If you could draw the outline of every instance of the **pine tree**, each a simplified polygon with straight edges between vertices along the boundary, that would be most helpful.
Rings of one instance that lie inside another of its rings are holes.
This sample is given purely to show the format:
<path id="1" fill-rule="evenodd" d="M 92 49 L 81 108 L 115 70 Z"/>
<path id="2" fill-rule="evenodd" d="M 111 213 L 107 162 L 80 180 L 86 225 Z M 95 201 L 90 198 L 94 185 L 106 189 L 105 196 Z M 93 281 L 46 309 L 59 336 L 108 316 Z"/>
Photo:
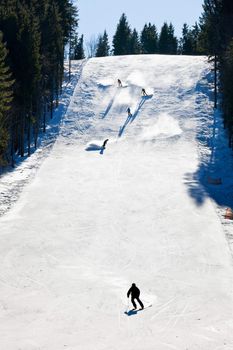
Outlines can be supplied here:
<path id="1" fill-rule="evenodd" d="M 95 57 L 96 55 L 97 48 L 98 44 L 99 37 L 98 35 L 97 39 L 95 35 L 92 35 L 86 43 L 86 48 L 88 56 L 88 58 Z"/>
<path id="2" fill-rule="evenodd" d="M 222 47 L 221 32 L 222 30 L 220 22 L 221 22 L 221 14 L 222 0 L 217 1 L 215 0 L 204 0 L 203 8 L 204 12 L 200 20 L 201 27 L 200 42 L 204 52 L 208 54 L 211 62 L 213 62 L 214 68 L 214 107 L 217 108 L 217 75 L 218 65 L 220 61 L 220 57 L 222 52 Z"/>
<path id="3" fill-rule="evenodd" d="M 109 55 L 109 51 L 110 47 L 108 41 L 108 36 L 106 30 L 105 30 L 103 35 L 100 35 L 98 40 L 96 52 L 96 57 L 102 57 L 107 56 Z"/>
<path id="4" fill-rule="evenodd" d="M 106 31 L 105 29 L 103 36 L 103 41 L 104 51 L 104 55 L 107 56 L 109 55 L 110 46 L 109 45 L 108 36 Z"/>
<path id="5" fill-rule="evenodd" d="M 194 27 L 193 25 L 192 33 L 193 49 L 193 53 L 194 55 L 198 55 L 201 54 L 201 51 L 199 46 L 199 42 L 200 30 L 199 26 L 196 21 Z"/>
<path id="6" fill-rule="evenodd" d="M 200 40 L 201 46 L 204 52 L 212 56 L 219 54 L 220 48 L 221 37 L 220 30 L 221 32 L 220 23 L 220 12 L 221 4 L 220 6 L 221 1 L 211 0 L 204 0 L 203 9 L 204 11 L 200 19 L 201 32 L 200 36 Z"/>
<path id="7" fill-rule="evenodd" d="M 181 48 L 181 53 L 184 55 L 192 55 L 193 53 L 193 40 L 192 33 L 187 24 L 185 23 L 183 26 L 182 31 Z"/>
<path id="8" fill-rule="evenodd" d="M 168 29 L 168 53 L 171 54 L 177 54 L 177 49 L 178 43 L 177 39 L 174 34 L 174 26 L 170 22 Z"/>
<path id="9" fill-rule="evenodd" d="M 64 35 L 62 25 L 62 20 L 59 11 L 58 6 L 55 0 L 50 0 L 46 12 L 44 22 L 43 37 L 44 43 L 43 50 L 44 58 L 43 67 L 43 71 L 46 79 L 45 84 L 46 94 L 49 105 L 50 111 L 50 117 L 52 118 L 53 114 L 54 104 L 54 99 L 56 99 L 56 106 L 58 103 L 58 97 L 60 93 L 61 89 L 63 74 L 64 39 Z"/>
<path id="10" fill-rule="evenodd" d="M 71 0 L 56 0 L 56 1 L 61 19 L 61 25 L 63 32 L 63 37 L 64 45 L 67 44 L 70 38 L 70 34 L 72 34 L 77 26 L 78 22 L 77 18 L 78 14 L 77 8 L 74 6 Z"/>
<path id="11" fill-rule="evenodd" d="M 4 165 L 6 162 L 5 157 L 9 142 L 10 131 L 11 121 L 10 117 L 8 113 L 11 107 L 13 97 L 13 93 L 12 86 L 14 82 L 11 77 L 11 73 L 9 72 L 9 68 L 6 63 L 7 51 L 5 46 L 3 43 L 3 35 L 0 31 L 0 166 Z"/>
<path id="12" fill-rule="evenodd" d="M 32 6 L 34 2 L 31 2 L 30 6 L 24 6 L 20 8 L 19 13 L 20 30 L 18 34 L 18 38 L 22 52 L 19 59 L 21 70 L 18 74 L 18 78 L 21 83 L 21 88 L 18 95 L 20 100 L 21 105 L 20 136 L 20 153 L 22 157 L 24 154 L 25 130 L 27 134 L 28 154 L 29 156 L 31 153 L 31 140 L 32 126 L 33 128 L 36 121 L 35 115 L 39 112 L 37 110 L 38 88 L 40 84 L 41 76 L 40 49 L 40 36 L 38 19 L 34 14 L 35 7 Z"/>
<path id="13" fill-rule="evenodd" d="M 221 38 L 218 58 L 220 73 L 220 87 L 223 94 L 222 102 L 223 106 L 224 118 L 224 125 L 228 128 L 229 140 L 229 146 L 233 149 L 233 82 L 233 19 L 233 3 L 228 0 L 221 0 L 221 7 L 219 12 L 220 24 L 220 34 Z"/>
<path id="14" fill-rule="evenodd" d="M 223 84 L 222 87 L 224 96 L 223 101 L 223 107 L 225 120 L 225 124 L 228 128 L 230 131 L 230 141 L 229 139 L 230 146 L 232 146 L 233 134 L 233 38 L 230 42 L 225 54 L 223 58 L 224 64 L 224 68 L 222 72 L 222 80 Z"/>
<path id="15" fill-rule="evenodd" d="M 77 44 L 74 48 L 74 59 L 77 60 L 84 59 L 85 57 L 85 55 L 83 45 L 83 35 L 80 35 L 82 36 L 78 39 L 77 40 Z"/>
<path id="16" fill-rule="evenodd" d="M 162 54 L 177 54 L 177 50 L 178 44 L 177 38 L 174 35 L 174 28 L 172 24 L 170 23 L 169 25 L 165 22 L 162 27 L 161 30 L 159 37 L 159 53 Z"/>
<path id="17" fill-rule="evenodd" d="M 77 27 L 78 22 L 77 18 L 78 14 L 78 12 L 76 8 L 72 3 L 71 1 L 67 0 L 59 0 L 60 6 L 59 6 L 61 14 L 62 14 L 62 24 L 64 35 L 64 48 L 68 42 L 69 44 L 69 81 L 71 78 L 71 61 L 72 51 L 73 47 L 72 46 L 75 35 L 75 31 Z"/>
<path id="18" fill-rule="evenodd" d="M 141 52 L 141 46 L 137 30 L 135 28 L 132 33 L 130 38 L 129 49 L 129 53 L 132 54 L 140 54 Z"/>
<path id="19" fill-rule="evenodd" d="M 160 32 L 158 45 L 159 49 L 159 53 L 162 54 L 167 54 L 169 53 L 168 42 L 169 38 L 168 31 L 168 26 L 166 22 L 165 22 L 162 27 Z"/>
<path id="20" fill-rule="evenodd" d="M 151 25 L 151 23 L 150 23 L 147 25 L 146 23 L 141 33 L 141 41 L 142 53 L 147 54 L 153 54 L 158 52 L 158 36 L 157 31 L 155 25 Z"/>
<path id="21" fill-rule="evenodd" d="M 123 13 L 120 19 L 114 36 L 113 37 L 113 54 L 116 55 L 126 55 L 130 54 L 130 48 L 131 30 L 127 21 L 126 15 Z"/>

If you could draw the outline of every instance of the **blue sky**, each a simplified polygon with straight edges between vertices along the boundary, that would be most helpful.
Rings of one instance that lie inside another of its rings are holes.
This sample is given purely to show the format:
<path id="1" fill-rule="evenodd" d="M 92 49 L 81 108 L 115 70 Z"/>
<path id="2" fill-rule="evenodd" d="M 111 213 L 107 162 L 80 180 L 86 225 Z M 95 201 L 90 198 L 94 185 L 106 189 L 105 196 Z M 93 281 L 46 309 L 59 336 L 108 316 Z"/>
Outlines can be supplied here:
<path id="1" fill-rule="evenodd" d="M 163 21 L 172 22 L 175 28 L 175 34 L 179 37 L 181 33 L 182 24 L 186 22 L 187 24 L 192 25 L 197 21 L 202 11 L 203 0 L 130 0 L 74 0 L 79 10 L 79 34 L 84 34 L 84 41 L 88 41 L 92 35 L 102 34 L 105 28 L 109 36 L 110 43 L 115 32 L 117 24 L 123 11 L 126 15 L 131 28 L 136 28 L 140 32 L 147 21 L 155 24 L 159 32 Z"/>

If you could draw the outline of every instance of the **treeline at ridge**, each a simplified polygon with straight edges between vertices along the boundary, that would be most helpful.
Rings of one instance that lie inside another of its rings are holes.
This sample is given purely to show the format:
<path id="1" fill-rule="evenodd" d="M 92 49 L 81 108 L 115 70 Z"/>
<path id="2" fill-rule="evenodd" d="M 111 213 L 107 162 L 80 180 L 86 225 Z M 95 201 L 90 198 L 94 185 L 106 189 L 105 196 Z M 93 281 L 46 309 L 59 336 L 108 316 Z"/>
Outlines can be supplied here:
<path id="1" fill-rule="evenodd" d="M 144 26 L 140 34 L 139 35 L 135 27 L 132 31 L 129 25 L 125 14 L 122 14 L 120 19 L 114 36 L 113 37 L 113 54 L 116 55 L 139 54 L 189 54 L 200 54 L 197 41 L 198 39 L 199 29 L 197 23 L 193 28 L 189 28 L 187 24 L 184 24 L 182 32 L 182 38 L 178 40 L 174 33 L 175 30 L 173 24 L 164 22 L 159 33 L 155 24 L 147 23 Z"/>
<path id="2" fill-rule="evenodd" d="M 0 5 L 0 167 L 10 163 L 14 165 L 15 155 L 24 156 L 26 151 L 30 155 L 32 141 L 37 148 L 38 134 L 42 128 L 45 132 L 46 122 L 46 117 L 48 110 L 52 118 L 54 105 L 58 103 L 58 99 L 62 89 L 64 56 L 65 46 L 73 35 L 78 23 L 77 10 L 70 0 L 1 0 Z"/>
<path id="3" fill-rule="evenodd" d="M 111 55 L 124 55 L 147 54 L 173 54 L 196 55 L 204 54 L 203 49 L 200 45 L 199 41 L 200 27 L 196 22 L 194 26 L 190 27 L 185 23 L 182 29 L 182 37 L 178 39 L 174 33 L 175 29 L 172 23 L 164 22 L 159 33 L 156 26 L 157 25 L 149 23 L 145 24 L 140 33 L 138 32 L 136 28 L 132 29 L 129 24 L 126 15 L 123 13 L 119 20 L 112 42 L 112 50 L 110 46 L 107 32 L 105 29 L 104 33 L 99 35 L 97 39 L 93 38 L 87 43 L 88 57 L 101 57 Z M 84 58 L 83 37 L 74 45 L 72 58 L 77 59 Z"/>

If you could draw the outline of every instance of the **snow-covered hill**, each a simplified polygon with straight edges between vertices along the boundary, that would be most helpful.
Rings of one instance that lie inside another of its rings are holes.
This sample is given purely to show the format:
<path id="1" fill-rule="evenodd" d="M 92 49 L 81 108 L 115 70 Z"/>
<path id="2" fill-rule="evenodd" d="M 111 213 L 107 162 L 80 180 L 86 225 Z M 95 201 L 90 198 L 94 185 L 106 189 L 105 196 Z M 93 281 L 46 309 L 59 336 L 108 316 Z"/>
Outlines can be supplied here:
<path id="1" fill-rule="evenodd" d="M 211 79 L 210 68 L 204 57 L 166 56 L 148 55 L 91 59 L 85 65 L 61 127 L 59 136 L 51 152 L 38 171 L 33 181 L 25 187 L 18 202 L 0 221 L 0 305 L 1 309 L 0 330 L 0 348 L 6 350 L 182 350 L 229 350 L 233 348 L 233 315 L 232 280 L 233 272 L 230 251 L 219 215 L 222 206 L 229 205 L 231 198 L 221 190 L 230 188 L 230 160 L 221 166 L 229 154 L 226 146 L 222 146 L 222 158 L 218 155 L 216 146 L 222 136 L 217 113 L 214 118 L 210 84 Z M 124 313 L 130 309 L 126 294 L 133 281 L 141 290 L 141 298 L 145 306 L 153 306 L 130 316 Z M 208 185 L 206 178 L 222 177 L 223 183 L 219 188 Z M 109 139 L 105 150 L 100 148 L 105 139 Z M 146 89 L 147 97 L 140 96 L 142 87 Z M 122 80 L 123 88 L 117 87 L 117 78 Z M 132 116 L 128 119 L 127 110 L 130 106 Z"/>

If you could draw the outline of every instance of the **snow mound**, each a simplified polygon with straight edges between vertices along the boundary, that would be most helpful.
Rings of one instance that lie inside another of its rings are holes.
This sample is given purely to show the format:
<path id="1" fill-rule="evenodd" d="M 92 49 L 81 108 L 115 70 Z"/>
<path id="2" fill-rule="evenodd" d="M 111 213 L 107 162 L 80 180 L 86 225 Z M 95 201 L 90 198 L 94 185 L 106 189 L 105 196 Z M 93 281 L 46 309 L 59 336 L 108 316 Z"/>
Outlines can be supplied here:
<path id="1" fill-rule="evenodd" d="M 141 138 L 142 140 L 147 141 L 148 141 L 156 139 L 164 139 L 172 137 L 181 135 L 182 131 L 182 129 L 180 128 L 178 120 L 168 114 L 165 113 L 161 113 L 158 117 L 157 121 L 154 125 L 150 125 L 145 128 L 142 133 Z"/>
<path id="2" fill-rule="evenodd" d="M 129 74 L 128 78 L 127 79 L 127 83 L 129 84 L 136 85 L 141 87 L 145 87 L 147 85 L 146 82 L 145 75 L 144 75 L 139 71 L 136 70 Z"/>
<path id="3" fill-rule="evenodd" d="M 105 79 L 99 80 L 97 83 L 98 87 L 104 89 L 111 87 L 115 83 L 113 79 L 109 79 L 107 78 Z"/>

